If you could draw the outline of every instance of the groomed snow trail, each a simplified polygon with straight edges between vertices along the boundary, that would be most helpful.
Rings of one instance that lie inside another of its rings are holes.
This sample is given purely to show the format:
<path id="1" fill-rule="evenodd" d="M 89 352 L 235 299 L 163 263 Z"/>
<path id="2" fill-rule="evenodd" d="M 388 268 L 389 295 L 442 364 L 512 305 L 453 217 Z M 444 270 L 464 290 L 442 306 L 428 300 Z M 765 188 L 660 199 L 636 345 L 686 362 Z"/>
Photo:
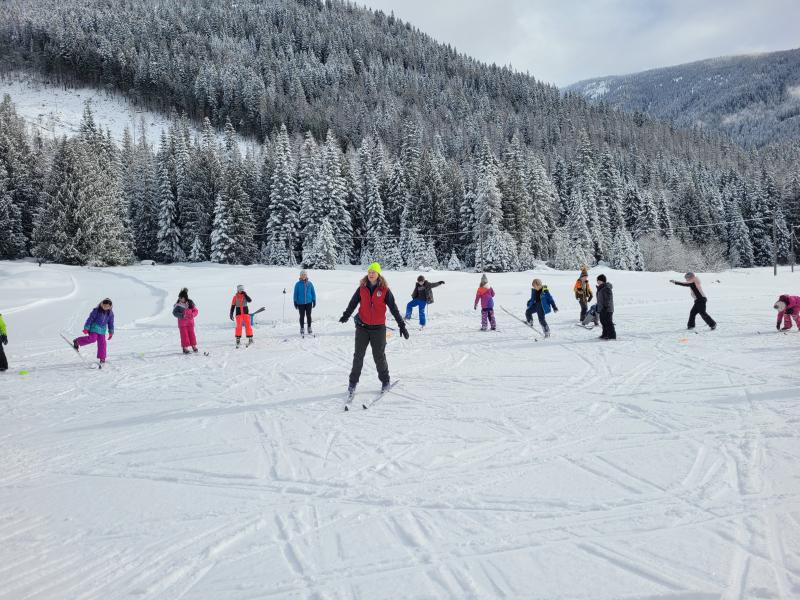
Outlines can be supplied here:
<path id="1" fill-rule="evenodd" d="M 498 303 L 522 314 L 533 276 L 545 279 L 561 311 L 548 317 L 554 337 L 534 343 L 533 332 L 498 309 L 498 332 L 481 332 L 472 304 L 479 274 L 432 273 L 429 280 L 443 279 L 423 333 L 412 320 L 408 342 L 395 333 L 386 347 L 391 373 L 401 382 L 369 410 L 342 411 L 353 346 L 353 325 L 336 322 L 362 275 L 358 270 L 310 273 L 320 297 L 314 315 L 317 338 L 300 339 L 290 296 L 297 271 L 277 268 L 199 265 L 90 269 L 0 261 L 0 308 L 8 313 L 10 371 L 0 375 L 0 600 L 49 599 L 458 598 L 618 599 L 623 598 L 794 598 L 800 596 L 800 418 L 797 362 L 800 333 L 775 334 L 772 304 L 779 293 L 800 291 L 800 276 L 755 269 L 702 276 L 718 331 L 684 330 L 691 302 L 685 290 L 666 283 L 674 274 L 636 274 L 605 271 L 614 285 L 618 342 L 600 342 L 594 332 L 575 327 L 579 310 L 570 290 L 577 273 L 547 272 L 490 275 Z M 106 296 L 113 298 L 117 324 L 106 370 L 89 370 L 57 335 L 76 336 L 90 309 Z M 245 283 L 256 307 L 267 306 L 257 323 L 254 347 L 235 350 L 228 308 L 236 283 Z M 197 333 L 203 355 L 182 356 L 171 304 L 184 284 L 198 305 Z M 373 397 L 379 386 L 369 351 L 354 405 Z M 402 311 L 417 273 L 387 273 Z M 286 288 L 286 323 L 280 317 Z"/>

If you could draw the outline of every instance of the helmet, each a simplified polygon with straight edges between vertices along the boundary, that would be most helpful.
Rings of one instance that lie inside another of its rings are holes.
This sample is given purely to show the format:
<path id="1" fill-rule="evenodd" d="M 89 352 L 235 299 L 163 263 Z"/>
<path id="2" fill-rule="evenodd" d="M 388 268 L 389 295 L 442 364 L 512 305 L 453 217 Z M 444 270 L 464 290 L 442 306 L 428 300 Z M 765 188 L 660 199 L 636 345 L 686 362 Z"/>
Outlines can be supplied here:
<path id="1" fill-rule="evenodd" d="M 236 287 L 237 294 L 239 292 L 244 292 L 245 290 L 244 285 L 240 284 Z"/>

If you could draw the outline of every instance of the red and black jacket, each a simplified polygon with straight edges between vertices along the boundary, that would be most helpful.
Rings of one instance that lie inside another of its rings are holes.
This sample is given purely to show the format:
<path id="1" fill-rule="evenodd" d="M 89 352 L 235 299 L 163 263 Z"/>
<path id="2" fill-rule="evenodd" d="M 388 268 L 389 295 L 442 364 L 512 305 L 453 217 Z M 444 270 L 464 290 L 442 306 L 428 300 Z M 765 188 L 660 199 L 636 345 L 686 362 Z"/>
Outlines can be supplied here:
<path id="1" fill-rule="evenodd" d="M 404 321 L 399 311 L 391 290 L 384 286 L 366 284 L 359 285 L 343 315 L 347 318 L 359 307 L 357 321 L 364 327 L 380 327 L 385 326 L 386 318 L 386 307 L 390 310 L 399 327 L 404 327 Z"/>

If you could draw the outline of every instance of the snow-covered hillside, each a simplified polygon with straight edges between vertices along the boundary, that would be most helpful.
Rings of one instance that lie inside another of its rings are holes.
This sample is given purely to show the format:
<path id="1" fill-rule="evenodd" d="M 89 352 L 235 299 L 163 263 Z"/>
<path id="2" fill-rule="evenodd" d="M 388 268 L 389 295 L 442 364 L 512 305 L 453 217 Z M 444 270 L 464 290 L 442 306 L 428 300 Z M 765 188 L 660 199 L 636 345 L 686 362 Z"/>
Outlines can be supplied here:
<path id="1" fill-rule="evenodd" d="M 797 140 L 800 132 L 800 48 L 786 51 L 749 55 L 723 57 L 625 75 L 590 79 L 567 86 L 566 90 L 583 95 L 592 101 L 605 103 L 628 112 L 639 111 L 658 119 L 669 119 L 680 126 L 709 128 L 724 131 L 745 145 L 757 147 L 783 141 Z"/>
<path id="2" fill-rule="evenodd" d="M 356 270 L 310 273 L 319 293 L 314 339 L 299 339 L 289 296 L 283 321 L 284 287 L 290 294 L 297 272 L 280 268 L 197 265 L 94 269 L 1 262 L 0 309 L 8 323 L 10 371 L 0 374 L 0 599 L 59 599 L 444 598 L 788 598 L 800 595 L 800 490 L 797 350 L 800 334 L 776 334 L 772 304 L 780 292 L 800 292 L 799 276 L 754 269 L 702 276 L 718 331 L 686 334 L 689 293 L 666 282 L 673 274 L 607 272 L 614 285 L 618 342 L 600 342 L 595 332 L 574 326 L 579 311 L 570 291 L 576 273 L 549 272 L 491 275 L 497 303 L 521 315 L 534 274 L 548 284 L 561 311 L 549 317 L 554 337 L 536 342 L 531 331 L 498 308 L 499 333 L 482 333 L 472 306 L 478 274 L 431 273 L 430 280 L 442 279 L 425 333 L 412 326 L 410 340 L 390 337 L 386 354 L 397 386 L 368 411 L 341 411 L 353 347 L 353 325 L 336 322 L 362 274 Z M 108 294 L 114 300 L 117 325 L 106 369 L 92 370 L 57 335 L 77 335 L 89 310 Z M 235 350 L 228 308 L 236 283 L 246 284 L 256 306 L 266 305 L 253 348 Z M 183 284 L 197 303 L 200 346 L 211 355 L 182 356 L 170 305 Z M 416 272 L 387 274 L 399 301 L 407 302 Z M 356 400 L 372 398 L 378 384 L 369 355 Z"/>
<path id="3" fill-rule="evenodd" d="M 107 128 L 115 140 L 121 142 L 126 127 L 137 140 L 141 132 L 142 121 L 146 129 L 146 135 L 150 143 L 157 146 L 161 133 L 169 128 L 170 120 L 168 116 L 137 107 L 121 94 L 109 93 L 93 88 L 68 88 L 51 83 L 44 75 L 22 72 L 0 75 L 0 99 L 8 93 L 18 113 L 32 129 L 37 129 L 46 138 L 77 135 L 86 103 L 89 102 L 96 122 L 104 132 Z M 239 144 L 243 153 L 249 148 L 257 148 L 253 143 L 240 138 Z M 199 129 L 194 128 L 195 132 L 199 134 Z"/>

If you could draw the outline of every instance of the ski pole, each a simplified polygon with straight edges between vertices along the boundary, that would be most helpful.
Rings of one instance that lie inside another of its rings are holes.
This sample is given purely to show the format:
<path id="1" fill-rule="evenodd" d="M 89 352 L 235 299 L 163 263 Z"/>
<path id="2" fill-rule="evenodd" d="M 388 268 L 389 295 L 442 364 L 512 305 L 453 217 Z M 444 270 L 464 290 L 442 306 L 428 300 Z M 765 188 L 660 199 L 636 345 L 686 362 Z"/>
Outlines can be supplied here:
<path id="1" fill-rule="evenodd" d="M 283 303 L 282 318 L 282 322 L 286 323 L 285 322 L 285 314 L 286 294 L 286 290 L 284 287 L 283 292 Z"/>

